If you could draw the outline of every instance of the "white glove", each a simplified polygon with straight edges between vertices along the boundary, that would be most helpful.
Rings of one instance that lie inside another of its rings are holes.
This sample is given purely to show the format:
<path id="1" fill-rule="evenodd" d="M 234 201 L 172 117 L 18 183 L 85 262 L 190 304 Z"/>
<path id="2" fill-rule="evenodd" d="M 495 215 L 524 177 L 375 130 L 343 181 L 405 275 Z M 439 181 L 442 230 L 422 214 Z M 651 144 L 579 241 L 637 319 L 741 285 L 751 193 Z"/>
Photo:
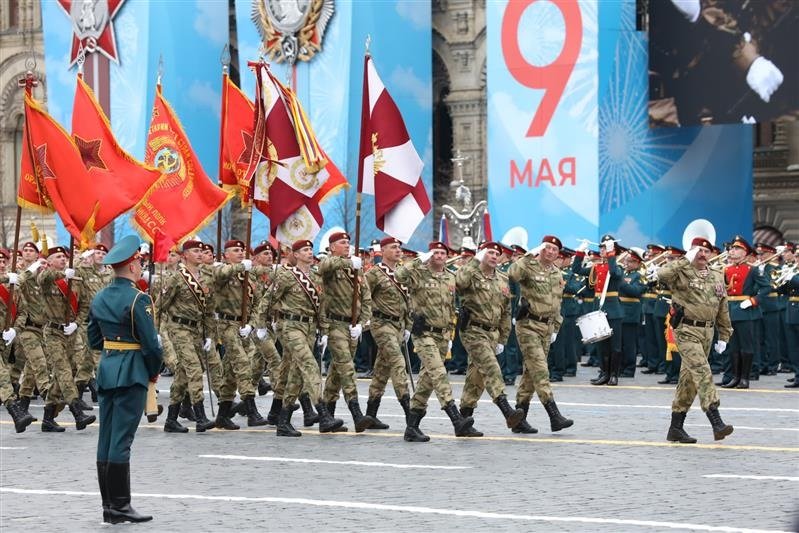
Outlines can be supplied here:
<path id="1" fill-rule="evenodd" d="M 419 254 L 418 257 L 422 263 L 427 263 L 432 257 L 434 253 L 434 249 L 429 251 L 425 252 Z"/>
<path id="2" fill-rule="evenodd" d="M 5 342 L 6 347 L 12 343 L 16 336 L 16 331 L 14 328 L 10 328 L 5 330 L 2 332 L 2 338 Z"/>
<path id="3" fill-rule="evenodd" d="M 218 261 L 214 261 L 213 265 L 211 266 L 215 267 L 219 267 L 224 266 L 225 263 Z"/>
<path id="4" fill-rule="evenodd" d="M 502 344 L 497 344 L 495 348 L 495 353 L 496 355 L 500 355 L 504 350 L 504 345 Z"/>
<path id="5" fill-rule="evenodd" d="M 265 328 L 260 328 L 256 330 L 256 335 L 259 340 L 265 340 L 268 336 L 268 330 Z"/>
<path id="6" fill-rule="evenodd" d="M 701 13 L 701 9 L 700 0 L 671 0 L 674 6 L 689 22 L 694 23 L 697 21 Z"/>
<path id="7" fill-rule="evenodd" d="M 517 319 L 516 318 L 512 318 L 511 323 L 512 321 L 512 326 L 515 326 L 517 322 Z"/>
<path id="8" fill-rule="evenodd" d="M 244 338 L 248 337 L 251 333 L 253 329 L 253 328 L 250 324 L 246 324 L 245 326 L 240 328 L 239 331 L 240 337 Z"/>
<path id="9" fill-rule="evenodd" d="M 278 327 L 278 323 L 276 321 L 272 321 L 274 322 L 271 322 L 272 331 L 275 332 L 277 332 Z"/>
<path id="10" fill-rule="evenodd" d="M 654 265 L 651 265 L 647 271 L 647 278 L 651 281 L 657 281 L 658 279 L 658 267 Z"/>
<path id="11" fill-rule="evenodd" d="M 452 348 L 453 343 L 451 339 L 450 341 L 449 339 L 447 347 L 447 351 L 450 352 Z"/>
<path id="12" fill-rule="evenodd" d="M 74 277 L 76 272 L 75 269 L 71 268 L 66 268 L 64 271 L 65 279 L 70 280 Z"/>
<path id="13" fill-rule="evenodd" d="M 212 346 L 212 342 L 211 338 L 205 338 L 205 340 L 203 346 L 203 351 L 208 352 L 210 352 Z"/>
<path id="14" fill-rule="evenodd" d="M 758 272 L 761 276 L 762 275 L 764 274 L 765 266 L 767 265 L 763 264 L 760 264 L 758 267 Z"/>
<path id="15" fill-rule="evenodd" d="M 17 285 L 18 283 L 18 275 L 12 272 L 7 274 L 8 278 L 8 284 L 11 285 Z"/>
<path id="16" fill-rule="evenodd" d="M 249 272 L 252 268 L 252 260 L 248 259 L 243 259 L 241 263 L 244 267 L 244 271 Z"/>
<path id="17" fill-rule="evenodd" d="M 322 335 L 322 337 L 321 337 L 318 345 L 319 345 L 321 353 L 324 354 L 328 344 L 328 335 Z"/>
<path id="18" fill-rule="evenodd" d="M 480 250 L 476 253 L 475 258 L 478 262 L 482 262 L 485 257 L 487 253 L 487 249 L 483 249 L 481 250 Z"/>
<path id="19" fill-rule="evenodd" d="M 31 263 L 26 270 L 34 274 L 39 270 L 44 263 L 44 259 L 39 259 Z"/>
<path id="20" fill-rule="evenodd" d="M 542 243 L 528 251 L 526 255 L 532 256 L 536 256 L 540 254 L 540 253 L 543 249 L 546 243 Z"/>
<path id="21" fill-rule="evenodd" d="M 607 253 L 612 253 L 615 249 L 615 241 L 611 240 L 608 240 L 604 242 L 604 248 Z"/>
<path id="22" fill-rule="evenodd" d="M 94 249 L 89 249 L 87 250 L 86 250 L 80 254 L 80 258 L 85 260 L 93 256 L 93 255 L 95 251 Z"/>
<path id="23" fill-rule="evenodd" d="M 693 247 L 686 253 L 685 257 L 689 262 L 693 262 L 695 258 L 699 251 L 699 247 Z"/>
<path id="24" fill-rule="evenodd" d="M 750 66 L 746 76 L 747 83 L 752 90 L 757 93 L 764 102 L 768 103 L 772 94 L 779 88 L 784 79 L 781 71 L 769 60 L 761 56 L 754 60 Z"/>
<path id="25" fill-rule="evenodd" d="M 163 347 L 162 338 L 160 334 L 157 334 L 157 342 L 159 347 Z"/>
<path id="26" fill-rule="evenodd" d="M 777 254 L 780 255 L 786 250 L 786 247 L 784 245 L 780 245 L 775 248 Z"/>
<path id="27" fill-rule="evenodd" d="M 588 250 L 590 243 L 588 240 L 583 239 L 581 242 L 580 246 L 577 248 L 577 252 L 585 253 Z"/>
<path id="28" fill-rule="evenodd" d="M 362 333 L 362 329 L 363 329 L 361 324 L 357 324 L 354 326 L 350 325 L 349 327 L 350 335 L 352 339 L 356 339 L 360 337 Z"/>
<path id="29" fill-rule="evenodd" d="M 356 270 L 360 270 L 362 267 L 362 259 L 359 257 L 354 255 L 350 258 L 352 265 L 352 267 Z"/>
<path id="30" fill-rule="evenodd" d="M 149 285 L 150 281 L 150 272 L 147 270 L 143 270 L 142 273 L 141 278 L 147 282 Z"/>
<path id="31" fill-rule="evenodd" d="M 720 340 L 719 340 L 715 343 L 714 348 L 717 353 L 721 354 L 725 351 L 727 346 L 727 342 Z"/>
<path id="32" fill-rule="evenodd" d="M 349 248 L 349 256 L 351 256 L 351 257 L 356 255 L 356 253 L 354 245 L 350 245 Z"/>
<path id="33" fill-rule="evenodd" d="M 552 344 L 556 341 L 558 334 L 557 332 L 553 332 L 551 335 L 550 342 L 550 344 Z"/>
<path id="34" fill-rule="evenodd" d="M 747 300 L 742 301 L 739 306 L 740 308 L 744 310 L 749 308 L 753 306 L 751 299 L 747 299 Z"/>
<path id="35" fill-rule="evenodd" d="M 69 336 L 74 333 L 77 329 L 78 327 L 76 323 L 75 322 L 71 322 L 62 328 L 65 335 Z"/>
<path id="36" fill-rule="evenodd" d="M 411 332 L 410 331 L 406 329 L 403 333 L 403 340 L 406 344 L 410 338 L 411 334 Z"/>

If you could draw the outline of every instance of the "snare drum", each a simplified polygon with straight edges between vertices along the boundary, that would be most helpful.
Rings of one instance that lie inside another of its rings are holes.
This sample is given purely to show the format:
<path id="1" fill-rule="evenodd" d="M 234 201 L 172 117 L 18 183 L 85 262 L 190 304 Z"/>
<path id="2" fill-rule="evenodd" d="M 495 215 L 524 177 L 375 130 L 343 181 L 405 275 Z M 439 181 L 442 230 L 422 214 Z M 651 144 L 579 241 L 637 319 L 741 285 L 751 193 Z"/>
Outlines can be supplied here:
<path id="1" fill-rule="evenodd" d="M 585 344 L 592 344 L 606 339 L 612 336 L 613 330 L 610 328 L 605 311 L 597 310 L 578 317 L 576 323 L 582 335 L 582 342 Z"/>

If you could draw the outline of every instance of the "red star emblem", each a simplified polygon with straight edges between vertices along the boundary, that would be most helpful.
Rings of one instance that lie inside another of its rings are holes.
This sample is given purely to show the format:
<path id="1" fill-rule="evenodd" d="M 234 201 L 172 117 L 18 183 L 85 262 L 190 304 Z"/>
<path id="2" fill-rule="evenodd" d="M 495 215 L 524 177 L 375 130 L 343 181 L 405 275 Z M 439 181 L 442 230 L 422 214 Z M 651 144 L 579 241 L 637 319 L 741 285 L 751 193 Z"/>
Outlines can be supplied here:
<path id="1" fill-rule="evenodd" d="M 249 165 L 251 159 L 253 150 L 253 135 L 250 134 L 242 130 L 241 134 L 244 145 L 244 147 L 238 159 L 237 164 Z"/>
<path id="2" fill-rule="evenodd" d="M 76 135 L 74 137 L 76 145 L 80 153 L 83 162 L 87 170 L 94 168 L 101 170 L 108 170 L 100 154 L 100 150 L 102 143 L 101 139 L 86 140 Z"/>
<path id="3" fill-rule="evenodd" d="M 125 0 L 57 0 L 60 5 L 72 22 L 73 35 L 70 58 L 70 67 L 76 63 L 81 49 L 85 50 L 87 54 L 96 51 L 101 53 L 113 61 L 118 63 L 118 57 L 113 26 L 113 18 L 118 12 Z"/>
<path id="4" fill-rule="evenodd" d="M 41 175 L 42 179 L 53 178 L 57 177 L 50 168 L 47 163 L 47 144 L 45 143 L 36 147 L 36 161 L 39 171 Z"/>

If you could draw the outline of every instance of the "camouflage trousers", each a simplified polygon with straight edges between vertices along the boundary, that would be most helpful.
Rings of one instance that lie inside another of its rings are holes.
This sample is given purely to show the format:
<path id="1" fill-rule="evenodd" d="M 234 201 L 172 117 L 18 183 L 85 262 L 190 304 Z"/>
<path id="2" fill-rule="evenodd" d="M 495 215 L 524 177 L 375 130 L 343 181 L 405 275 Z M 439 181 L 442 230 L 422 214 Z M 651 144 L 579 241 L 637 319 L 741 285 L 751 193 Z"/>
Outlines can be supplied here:
<path id="1" fill-rule="evenodd" d="M 547 362 L 547 357 L 550 346 L 550 338 L 555 328 L 545 323 L 527 319 L 516 322 L 516 332 L 518 341 L 523 357 L 523 373 L 517 391 L 517 404 L 529 404 L 534 393 L 537 393 L 542 404 L 548 403 L 553 397 L 552 391 L 549 380 L 549 372 Z"/>
<path id="2" fill-rule="evenodd" d="M 252 357 L 254 350 L 248 351 L 249 342 L 241 337 L 239 333 L 240 326 L 237 322 L 219 321 L 218 336 L 225 349 L 225 354 L 222 360 L 223 380 L 219 392 L 219 401 L 231 401 L 235 399 L 237 390 L 242 398 L 255 395 L 252 379 Z"/>
<path id="3" fill-rule="evenodd" d="M 74 377 L 70 363 L 70 356 L 74 346 L 74 334 L 69 336 L 65 335 L 61 327 L 54 327 L 44 326 L 43 331 L 43 345 L 47 347 L 47 362 L 52 381 L 46 399 L 46 405 L 61 403 L 71 404 L 77 397 L 77 391 L 75 386 Z"/>
<path id="4" fill-rule="evenodd" d="M 316 339 L 316 324 L 286 320 L 282 322 L 281 341 L 283 348 L 283 359 L 286 363 L 287 375 L 285 390 L 282 395 L 284 406 L 292 406 L 301 393 L 308 393 L 313 404 L 317 404 L 320 399 L 320 387 L 321 381 L 319 364 L 314 354 L 314 350 Z M 334 392 L 338 397 L 338 389 Z"/>
<path id="5" fill-rule="evenodd" d="M 400 398 L 408 393 L 408 378 L 405 360 L 400 348 L 403 343 L 403 332 L 397 325 L 390 322 L 380 320 L 372 323 L 371 332 L 377 346 L 377 356 L 374 363 L 372 380 L 369 389 L 369 398 L 379 398 L 383 395 L 389 378 L 392 382 L 396 396 Z"/>
<path id="6" fill-rule="evenodd" d="M 449 336 L 445 334 L 427 333 L 413 336 L 414 351 L 421 360 L 421 366 L 415 392 L 411 401 L 411 409 L 426 410 L 429 398 L 434 390 L 442 408 L 453 400 L 452 390 L 444 363 L 447 353 Z"/>
<path id="7" fill-rule="evenodd" d="M 177 356 L 175 352 L 174 347 L 170 339 L 168 330 L 163 326 L 159 331 L 162 341 L 162 347 L 163 361 L 164 365 L 174 373 L 176 373 L 176 368 L 178 365 Z"/>
<path id="8" fill-rule="evenodd" d="M 281 361 L 281 357 L 276 348 L 270 331 L 270 335 L 261 340 L 255 336 L 253 342 L 256 348 L 256 354 L 253 360 L 253 372 L 252 376 L 254 386 L 256 387 L 266 369 L 269 375 L 270 381 L 274 387 L 278 379 L 278 372 Z"/>
<path id="9" fill-rule="evenodd" d="M 280 343 L 282 354 L 280 357 L 280 361 L 275 372 L 275 381 L 272 382 L 274 398 L 277 399 L 282 399 L 286 389 L 290 366 L 290 359 L 286 356 L 287 352 L 285 349 L 285 340 L 282 334 L 282 323 L 276 327 L 275 336 L 275 342 Z"/>
<path id="10" fill-rule="evenodd" d="M 0 403 L 4 403 L 13 396 L 13 388 L 11 384 L 11 380 L 9 370 L 9 365 L 4 364 L 5 357 L 10 347 L 2 346 L 3 360 L 0 360 Z"/>
<path id="11" fill-rule="evenodd" d="M 177 357 L 177 367 L 179 371 L 175 373 L 175 377 L 170 388 L 170 404 L 176 404 L 182 401 L 188 389 L 191 404 L 204 401 L 203 386 L 203 365 L 202 361 L 206 354 L 201 350 L 204 341 L 200 332 L 187 326 L 173 323 L 168 326 L 167 342 L 171 344 L 173 350 Z M 162 344 L 165 339 L 162 335 Z"/>
<path id="12" fill-rule="evenodd" d="M 347 322 L 332 321 L 329 327 L 328 338 L 328 347 L 331 357 L 331 364 L 324 388 L 323 398 L 325 402 L 337 402 L 339 395 L 339 390 L 343 390 L 345 401 L 349 403 L 352 399 L 357 399 L 357 392 L 354 363 L 353 359 L 357 344 L 357 339 L 351 339 Z"/>
<path id="13" fill-rule="evenodd" d="M 461 407 L 475 408 L 484 390 L 487 390 L 493 401 L 504 393 L 504 383 L 496 356 L 496 346 L 499 338 L 498 331 L 489 332 L 476 327 L 470 327 L 461 333 L 461 340 L 468 354 L 469 360 L 461 401 Z"/>
<path id="14" fill-rule="evenodd" d="M 50 387 L 50 375 L 43 349 L 43 338 L 41 330 L 28 328 L 19 329 L 17 340 L 18 346 L 24 354 L 24 368 L 20 385 L 19 396 L 32 397 L 34 388 L 38 387 L 40 394 L 45 393 Z"/>
<path id="15" fill-rule="evenodd" d="M 682 361 L 678 382 L 672 406 L 672 412 L 688 412 L 697 394 L 699 395 L 701 410 L 706 411 L 711 407 L 719 407 L 719 398 L 712 378 L 712 374 L 708 360 L 708 356 L 714 335 L 714 329 L 686 325 L 682 324 L 675 331 L 675 336 Z"/>
<path id="16" fill-rule="evenodd" d="M 98 364 L 101 352 L 93 350 L 89 347 L 86 325 L 81 324 L 73 336 L 75 337 L 74 343 L 73 360 L 75 371 L 75 383 L 78 385 L 84 385 L 90 381 L 93 377 Z"/>

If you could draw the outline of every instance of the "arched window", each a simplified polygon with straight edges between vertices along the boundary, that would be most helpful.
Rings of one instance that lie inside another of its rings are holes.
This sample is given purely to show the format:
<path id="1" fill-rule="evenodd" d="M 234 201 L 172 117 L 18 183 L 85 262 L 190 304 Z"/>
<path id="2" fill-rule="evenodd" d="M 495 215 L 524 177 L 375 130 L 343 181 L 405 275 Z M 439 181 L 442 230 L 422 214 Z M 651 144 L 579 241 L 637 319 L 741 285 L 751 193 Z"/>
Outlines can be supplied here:
<path id="1" fill-rule="evenodd" d="M 18 0 L 7 0 L 8 2 L 7 6 L 8 6 L 9 19 L 8 20 L 8 29 L 16 29 L 19 24 L 19 9 Z"/>
<path id="2" fill-rule="evenodd" d="M 24 140 L 23 136 L 24 120 L 24 115 L 21 114 L 17 117 L 13 140 L 14 144 L 14 166 L 13 173 L 14 179 L 13 184 L 13 189 L 15 192 L 20 179 L 20 165 L 22 154 L 22 149 Z"/>

